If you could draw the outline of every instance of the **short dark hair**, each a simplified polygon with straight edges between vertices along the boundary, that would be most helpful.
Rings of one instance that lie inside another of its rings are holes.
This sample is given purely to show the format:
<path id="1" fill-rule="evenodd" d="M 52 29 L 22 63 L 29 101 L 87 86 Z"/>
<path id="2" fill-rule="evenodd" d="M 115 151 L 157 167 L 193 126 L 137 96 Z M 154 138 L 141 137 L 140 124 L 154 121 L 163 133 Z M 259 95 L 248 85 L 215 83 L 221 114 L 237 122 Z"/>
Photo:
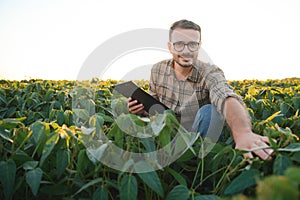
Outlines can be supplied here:
<path id="1" fill-rule="evenodd" d="M 199 31 L 200 35 L 200 42 L 201 40 L 201 27 L 197 24 L 191 21 L 184 19 L 177 21 L 172 24 L 169 31 L 169 41 L 171 41 L 171 36 L 173 32 L 176 28 L 188 29 L 192 29 L 198 31 Z"/>

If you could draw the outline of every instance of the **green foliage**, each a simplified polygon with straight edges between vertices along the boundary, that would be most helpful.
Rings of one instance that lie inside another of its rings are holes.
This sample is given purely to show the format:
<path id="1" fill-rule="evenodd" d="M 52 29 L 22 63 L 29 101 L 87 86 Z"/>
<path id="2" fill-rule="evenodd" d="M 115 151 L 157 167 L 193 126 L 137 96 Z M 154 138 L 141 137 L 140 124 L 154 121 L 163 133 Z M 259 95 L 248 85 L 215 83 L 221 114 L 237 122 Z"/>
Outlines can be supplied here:
<path id="1" fill-rule="evenodd" d="M 16 165 L 13 160 L 9 159 L 7 162 L 3 161 L 0 162 L 0 178 L 3 190 L 4 197 L 7 199 L 12 199 L 13 195 L 13 190 L 15 183 L 16 169 Z"/>
<path id="2" fill-rule="evenodd" d="M 135 177 L 136 176 L 130 175 L 125 175 L 122 179 L 120 183 L 120 199 L 123 200 L 127 200 L 136 199 L 137 197 L 138 189 L 137 185 L 137 181 Z"/>
<path id="3" fill-rule="evenodd" d="M 256 180 L 257 178 L 258 180 L 260 171 L 256 169 L 252 169 L 244 171 L 239 175 L 228 185 L 224 191 L 225 196 L 226 195 L 230 195 L 237 194 L 242 192 L 246 189 L 256 184 Z"/>
<path id="4" fill-rule="evenodd" d="M 224 128 L 225 139 L 212 146 L 209 140 L 204 141 L 182 129 L 171 111 L 148 118 L 142 118 L 128 113 L 126 100 L 113 92 L 111 85 L 119 81 L 100 81 L 95 79 L 90 82 L 34 80 L 24 81 L 10 81 L 0 80 L 0 199 L 195 199 L 299 199 L 300 173 L 300 118 L 299 114 L 300 104 L 300 79 L 257 81 L 258 80 L 232 81 L 228 83 L 243 97 L 253 121 L 254 132 L 276 140 L 270 144 L 274 151 L 272 160 L 261 160 L 253 157 L 251 164 L 241 155 L 245 152 L 234 149 L 232 139 L 228 131 Z M 133 153 L 140 153 L 154 152 L 164 147 L 163 156 L 151 153 L 147 161 L 135 162 Z M 107 154 L 112 145 L 132 153 L 114 154 Z M 168 163 L 170 154 L 178 156 L 178 159 L 172 160 L 172 164 L 162 167 L 158 160 Z M 116 165 L 120 163 L 123 167 L 123 172 L 107 166 L 103 160 Z M 149 86 L 147 81 L 137 82 L 146 91 Z M 181 147 L 187 144 L 187 139 L 194 141 L 186 150 Z M 210 151 L 205 155 L 204 145 L 209 147 Z M 144 173 L 134 173 L 141 170 Z M 148 169 L 159 169 L 154 171 Z"/>
<path id="5" fill-rule="evenodd" d="M 295 200 L 299 199 L 299 194 L 298 185 L 287 177 L 284 176 L 280 176 L 272 175 L 267 177 L 263 180 L 258 183 L 257 190 L 258 199 L 261 200 L 269 199 L 284 200 L 284 199 Z"/>

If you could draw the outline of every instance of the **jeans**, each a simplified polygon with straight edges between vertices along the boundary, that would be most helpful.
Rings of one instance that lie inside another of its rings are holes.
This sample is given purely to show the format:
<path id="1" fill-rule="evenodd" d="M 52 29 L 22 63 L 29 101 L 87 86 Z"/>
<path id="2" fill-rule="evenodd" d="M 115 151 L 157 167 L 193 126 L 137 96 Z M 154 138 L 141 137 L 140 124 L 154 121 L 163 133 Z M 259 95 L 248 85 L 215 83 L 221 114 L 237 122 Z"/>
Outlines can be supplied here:
<path id="1" fill-rule="evenodd" d="M 192 131 L 195 132 L 200 132 L 200 136 L 203 138 L 208 137 L 214 142 L 217 142 L 222 133 L 223 128 L 224 124 L 224 117 L 217 111 L 215 106 L 210 104 L 206 104 L 199 109 L 197 113 L 192 127 Z"/>

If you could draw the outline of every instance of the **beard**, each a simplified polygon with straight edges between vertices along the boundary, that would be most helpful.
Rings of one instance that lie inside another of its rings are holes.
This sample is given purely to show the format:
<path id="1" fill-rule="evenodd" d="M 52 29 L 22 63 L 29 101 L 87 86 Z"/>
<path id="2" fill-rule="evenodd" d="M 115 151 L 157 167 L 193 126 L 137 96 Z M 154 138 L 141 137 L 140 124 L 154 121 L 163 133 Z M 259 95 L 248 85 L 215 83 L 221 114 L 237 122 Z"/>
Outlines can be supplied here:
<path id="1" fill-rule="evenodd" d="M 192 64 L 188 64 L 180 63 L 180 61 L 176 60 L 174 60 L 177 64 L 183 68 L 188 68 L 192 66 Z"/>
<path id="2" fill-rule="evenodd" d="M 192 66 L 196 58 L 195 59 L 193 54 L 176 54 L 178 55 L 173 55 L 173 60 L 180 66 L 184 68 L 188 68 Z"/>

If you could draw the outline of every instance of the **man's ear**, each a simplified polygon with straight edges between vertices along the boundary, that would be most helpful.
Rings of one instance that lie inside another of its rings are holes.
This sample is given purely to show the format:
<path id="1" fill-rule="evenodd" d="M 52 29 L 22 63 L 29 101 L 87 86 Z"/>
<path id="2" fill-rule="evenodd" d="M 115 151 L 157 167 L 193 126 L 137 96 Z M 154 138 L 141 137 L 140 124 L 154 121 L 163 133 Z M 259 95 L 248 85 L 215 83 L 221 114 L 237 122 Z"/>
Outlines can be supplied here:
<path id="1" fill-rule="evenodd" d="M 172 46 L 171 42 L 168 42 L 168 48 L 171 53 L 172 51 Z"/>

